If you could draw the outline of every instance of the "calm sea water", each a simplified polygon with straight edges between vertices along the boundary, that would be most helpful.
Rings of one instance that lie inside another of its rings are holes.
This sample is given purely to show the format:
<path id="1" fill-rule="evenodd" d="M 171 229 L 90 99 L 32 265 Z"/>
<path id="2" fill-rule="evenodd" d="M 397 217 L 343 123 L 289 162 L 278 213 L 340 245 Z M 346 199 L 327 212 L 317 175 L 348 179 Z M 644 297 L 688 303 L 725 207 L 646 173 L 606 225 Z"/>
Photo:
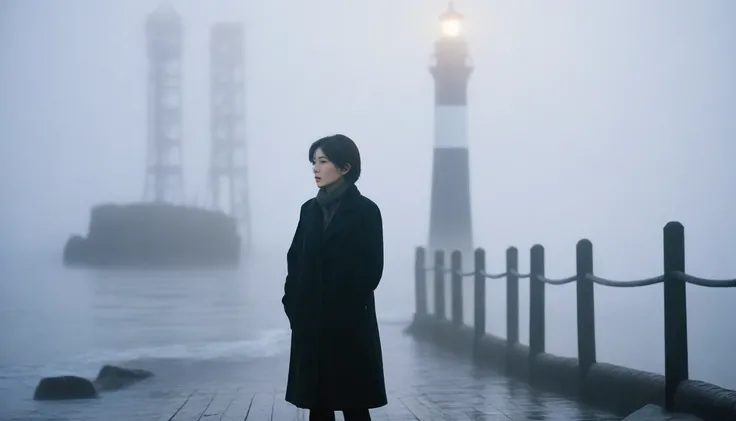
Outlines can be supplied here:
<path id="1" fill-rule="evenodd" d="M 31 398 L 35 387 L 41 377 L 66 374 L 94 377 L 102 365 L 110 363 L 145 368 L 153 371 L 156 377 L 142 385 L 136 385 L 127 390 L 114 392 L 89 405 L 102 405 L 102 401 L 146 399 L 153 393 L 165 394 L 190 392 L 208 382 L 216 386 L 244 380 L 244 376 L 260 375 L 265 386 L 283 387 L 289 339 L 288 325 L 280 304 L 283 285 L 284 263 L 282 256 L 257 256 L 241 269 L 234 271 L 212 270 L 159 272 L 113 271 L 64 268 L 56 255 L 4 258 L 0 267 L 0 335 L 3 344 L 0 348 L 0 419 L 52 419 L 70 416 L 68 404 L 34 402 Z M 400 313 L 384 312 L 384 317 L 409 320 L 412 309 L 404 306 L 407 300 L 401 300 Z"/>

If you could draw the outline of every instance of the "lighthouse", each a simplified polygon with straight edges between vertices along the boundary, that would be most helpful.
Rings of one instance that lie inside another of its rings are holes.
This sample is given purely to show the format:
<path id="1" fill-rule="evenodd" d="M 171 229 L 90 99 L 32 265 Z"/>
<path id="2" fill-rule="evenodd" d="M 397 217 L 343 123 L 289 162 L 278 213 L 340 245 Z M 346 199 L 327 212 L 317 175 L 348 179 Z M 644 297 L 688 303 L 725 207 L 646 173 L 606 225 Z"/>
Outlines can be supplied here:
<path id="1" fill-rule="evenodd" d="M 435 86 L 434 133 L 429 241 L 429 251 L 443 250 L 447 253 L 457 250 L 461 251 L 467 262 L 472 254 L 472 235 L 467 117 L 467 87 L 472 68 L 463 26 L 463 16 L 454 10 L 451 2 L 448 10 L 440 16 L 440 36 L 435 42 L 433 60 L 430 70 Z"/>

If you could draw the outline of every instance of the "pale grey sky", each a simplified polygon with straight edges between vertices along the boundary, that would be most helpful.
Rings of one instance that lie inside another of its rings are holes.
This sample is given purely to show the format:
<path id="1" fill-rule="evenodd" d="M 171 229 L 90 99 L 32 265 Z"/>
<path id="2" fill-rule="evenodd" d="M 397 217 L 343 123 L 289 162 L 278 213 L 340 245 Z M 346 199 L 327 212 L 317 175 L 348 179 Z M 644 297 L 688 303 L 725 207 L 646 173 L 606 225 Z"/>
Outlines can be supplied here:
<path id="1" fill-rule="evenodd" d="M 731 139 L 736 127 L 729 114 L 735 99 L 733 50 L 736 32 L 728 26 L 736 16 L 736 5 L 728 1 L 560 1 L 544 3 L 461 0 L 455 4 L 466 16 L 475 70 L 470 83 L 469 105 L 474 225 L 477 244 L 497 249 L 513 244 L 523 247 L 539 241 L 565 259 L 550 259 L 552 272 L 568 268 L 573 245 L 580 236 L 591 236 L 599 253 L 617 258 L 600 262 L 615 273 L 621 260 L 634 261 L 638 272 L 657 269 L 661 226 L 669 219 L 680 219 L 687 227 L 690 262 L 704 275 L 736 273 L 736 265 L 727 258 L 733 248 L 734 213 Z M 364 153 L 365 171 L 360 187 L 384 208 L 388 240 L 404 249 L 423 242 L 426 238 L 432 143 L 432 80 L 426 69 L 437 28 L 436 18 L 446 7 L 445 0 L 421 1 L 204 2 L 172 1 L 185 26 L 184 87 L 186 189 L 189 199 L 206 196 L 205 174 L 208 162 L 208 27 L 221 19 L 242 19 L 247 26 L 248 131 L 253 214 L 256 238 L 279 246 L 289 237 L 299 203 L 315 192 L 304 152 L 315 137 L 341 131 L 355 138 Z M 143 21 L 158 1 L 4 1 L 0 4 L 0 170 L 4 247 L 32 249 L 40 243 L 63 243 L 68 232 L 85 230 L 89 205 L 100 202 L 137 200 L 142 192 L 145 149 L 145 61 Z"/>

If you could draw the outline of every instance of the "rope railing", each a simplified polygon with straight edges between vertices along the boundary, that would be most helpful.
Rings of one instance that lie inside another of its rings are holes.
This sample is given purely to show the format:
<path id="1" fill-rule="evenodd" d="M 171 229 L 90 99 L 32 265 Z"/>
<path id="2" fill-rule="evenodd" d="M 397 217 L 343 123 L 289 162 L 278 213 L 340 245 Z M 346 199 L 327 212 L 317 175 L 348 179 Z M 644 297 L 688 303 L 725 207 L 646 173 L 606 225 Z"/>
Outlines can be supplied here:
<path id="1" fill-rule="evenodd" d="M 499 279 L 508 276 L 508 272 L 501 273 L 497 274 L 490 274 L 484 271 L 480 271 L 479 273 L 485 278 L 490 279 Z M 472 273 L 475 274 L 475 272 Z"/>
<path id="2" fill-rule="evenodd" d="M 577 275 L 573 275 L 569 277 L 565 278 L 557 279 L 547 278 L 541 275 L 537 275 L 533 278 L 545 284 L 552 285 L 562 285 L 567 284 L 573 282 L 577 280 Z"/>
<path id="3" fill-rule="evenodd" d="M 649 286 L 663 283 L 665 279 L 664 275 L 641 279 L 624 281 L 610 279 L 597 276 L 591 273 L 587 273 L 583 275 L 595 284 L 617 288 L 623 288 Z M 698 277 L 681 272 L 676 271 L 671 274 L 678 279 L 690 284 L 700 286 L 712 288 L 731 288 L 736 287 L 736 279 L 710 279 Z M 445 268 L 428 267 L 424 270 L 429 272 L 439 270 L 444 273 L 455 274 L 464 278 L 473 276 L 479 273 L 484 277 L 488 279 L 500 279 L 512 274 L 521 279 L 527 279 L 531 277 L 531 274 L 520 274 L 519 272 L 512 270 L 508 272 L 490 274 L 484 271 L 477 272 L 474 270 L 466 272 Z M 563 285 L 578 281 L 578 275 L 576 274 L 563 278 L 550 278 L 538 275 L 533 278 L 550 285 Z"/>
<path id="4" fill-rule="evenodd" d="M 690 284 L 704 287 L 717 288 L 729 288 L 736 287 L 736 279 L 732 279 L 718 280 L 702 278 L 696 277 L 679 271 L 675 271 L 671 273 L 675 278 L 686 283 Z"/>
<path id="5" fill-rule="evenodd" d="M 625 281 L 618 281 L 600 277 L 587 272 L 584 276 L 589 280 L 598 285 L 612 287 L 635 287 L 655 285 L 664 281 L 664 275 L 637 280 Z M 507 277 L 510 273 L 521 279 L 526 279 L 531 278 L 531 274 L 520 274 L 516 271 L 505 272 L 494 274 L 490 274 L 484 271 L 476 272 L 475 270 L 466 272 L 446 268 L 426 267 L 426 271 L 433 271 L 440 270 L 444 273 L 453 274 L 464 278 L 473 276 L 479 273 L 484 277 L 488 279 L 499 279 Z M 684 276 L 685 281 L 692 284 L 709 287 L 736 287 L 736 279 L 732 280 L 713 280 L 696 277 L 682 273 L 677 273 L 677 276 Z M 563 285 L 578 281 L 578 275 L 575 274 L 567 277 L 555 279 L 537 275 L 533 278 L 549 285 Z"/>
<path id="6" fill-rule="evenodd" d="M 649 286 L 657 284 L 664 282 L 664 276 L 662 275 L 655 277 L 637 280 L 626 281 L 622 281 L 612 280 L 596 276 L 590 273 L 585 275 L 586 279 L 591 281 L 596 284 L 603 286 L 614 287 L 636 287 Z"/>
<path id="7" fill-rule="evenodd" d="M 428 316 L 426 272 L 434 272 L 434 309 L 433 316 L 440 320 L 446 320 L 445 303 L 445 274 L 451 274 L 451 321 L 453 325 L 459 327 L 464 325 L 462 287 L 463 278 L 474 277 L 474 309 L 473 313 L 474 349 L 486 334 L 486 279 L 506 279 L 506 343 L 509 348 L 519 343 L 519 279 L 529 279 L 529 358 L 534 358 L 545 351 L 545 285 L 557 286 L 576 283 L 577 311 L 578 369 L 582 377 L 596 361 L 594 294 L 594 285 L 617 288 L 634 288 L 663 284 L 665 307 L 665 405 L 671 411 L 677 386 L 689 378 L 687 331 L 686 284 L 712 288 L 736 288 L 736 279 L 719 280 L 700 278 L 684 272 L 685 253 L 683 225 L 678 222 L 670 222 L 663 228 L 663 247 L 664 261 L 663 274 L 648 278 L 624 281 L 604 278 L 595 274 L 593 267 L 593 245 L 588 239 L 581 239 L 576 246 L 576 274 L 563 278 L 549 278 L 545 276 L 544 247 L 537 244 L 530 248 L 530 273 L 523 274 L 518 271 L 518 250 L 510 246 L 506 251 L 506 270 L 500 273 L 490 273 L 486 271 L 485 249 L 477 248 L 474 253 L 474 268 L 470 271 L 462 271 L 462 254 L 458 251 L 452 251 L 450 267 L 445 266 L 444 251 L 435 249 L 433 266 L 427 268 L 425 248 L 417 248 L 415 273 L 416 311 L 418 316 Z"/>

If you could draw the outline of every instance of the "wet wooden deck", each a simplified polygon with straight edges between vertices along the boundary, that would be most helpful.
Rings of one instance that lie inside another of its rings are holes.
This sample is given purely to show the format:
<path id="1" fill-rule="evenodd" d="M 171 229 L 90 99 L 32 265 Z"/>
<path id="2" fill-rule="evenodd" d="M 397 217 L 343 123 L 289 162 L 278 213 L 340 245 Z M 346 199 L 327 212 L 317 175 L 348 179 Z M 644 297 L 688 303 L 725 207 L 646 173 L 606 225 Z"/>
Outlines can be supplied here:
<path id="1" fill-rule="evenodd" d="M 386 407 L 371 410 L 372 420 L 379 421 L 455 420 L 460 421 L 529 421 L 533 420 L 560 421 L 617 421 L 622 419 L 603 412 L 581 408 L 563 399 L 558 399 L 548 396 L 540 397 L 545 404 L 537 401 L 525 403 L 508 396 L 497 396 L 499 405 L 493 403 L 494 399 L 479 394 L 456 389 L 442 392 L 438 390 L 435 394 L 423 393 L 414 395 L 394 396 Z M 163 415 L 158 421 L 251 421 L 308 421 L 307 411 L 296 408 L 284 400 L 283 392 L 266 393 L 260 392 L 249 392 L 239 389 L 222 392 L 194 392 L 173 409 L 172 415 Z M 342 420 L 342 414 L 337 412 L 336 420 Z"/>

